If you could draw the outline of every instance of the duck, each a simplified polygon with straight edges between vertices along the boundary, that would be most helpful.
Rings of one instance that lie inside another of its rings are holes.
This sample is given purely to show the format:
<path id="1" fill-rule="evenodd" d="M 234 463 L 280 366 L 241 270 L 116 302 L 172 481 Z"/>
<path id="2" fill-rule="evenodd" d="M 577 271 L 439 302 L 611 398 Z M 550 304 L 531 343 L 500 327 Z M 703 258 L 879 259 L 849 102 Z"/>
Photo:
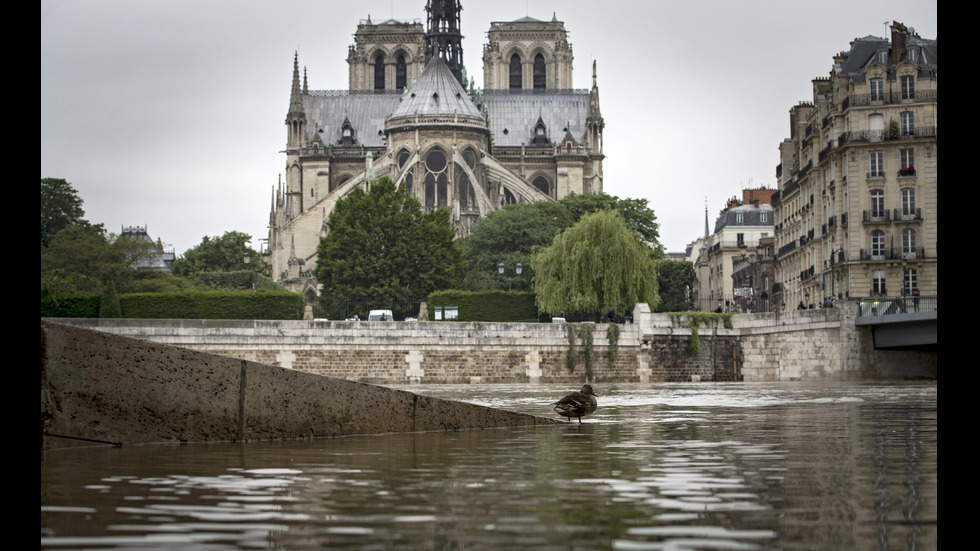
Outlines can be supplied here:
<path id="1" fill-rule="evenodd" d="M 569 423 L 572 417 L 577 417 L 581 425 L 581 417 L 593 413 L 597 407 L 597 394 L 595 394 L 590 384 L 585 384 L 580 391 L 569 394 L 565 396 L 555 403 L 551 404 L 555 412 L 564 417 L 568 418 Z"/>

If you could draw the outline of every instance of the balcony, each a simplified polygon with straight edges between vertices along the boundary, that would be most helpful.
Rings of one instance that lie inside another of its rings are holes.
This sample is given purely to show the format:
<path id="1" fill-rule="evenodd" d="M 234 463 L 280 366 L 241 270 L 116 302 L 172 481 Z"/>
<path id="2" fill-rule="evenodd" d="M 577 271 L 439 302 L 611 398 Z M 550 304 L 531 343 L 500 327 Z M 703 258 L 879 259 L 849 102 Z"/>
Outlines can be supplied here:
<path id="1" fill-rule="evenodd" d="M 886 105 L 933 102 L 937 101 L 938 92 L 935 90 L 915 90 L 913 98 L 909 99 L 903 98 L 902 92 L 897 90 L 883 94 L 853 94 L 846 98 L 842 102 L 842 110 L 845 110 L 852 106 L 859 107 L 874 105 Z"/>
<path id="2" fill-rule="evenodd" d="M 893 249 L 882 248 L 872 250 L 860 249 L 860 261 L 878 261 L 897 260 L 902 258 L 897 249 Z"/>
<path id="3" fill-rule="evenodd" d="M 901 253 L 901 258 L 904 260 L 925 259 L 925 252 L 924 247 L 919 247 L 908 250 L 903 250 Z"/>
<path id="4" fill-rule="evenodd" d="M 876 210 L 872 211 L 867 210 L 863 211 L 863 223 L 869 224 L 880 223 L 890 223 L 891 219 L 891 212 L 886 209 L 880 211 Z"/>
<path id="5" fill-rule="evenodd" d="M 913 221 L 920 222 L 922 221 L 921 210 L 919 207 L 911 211 L 904 211 L 900 209 L 893 209 L 893 219 L 896 221 Z"/>

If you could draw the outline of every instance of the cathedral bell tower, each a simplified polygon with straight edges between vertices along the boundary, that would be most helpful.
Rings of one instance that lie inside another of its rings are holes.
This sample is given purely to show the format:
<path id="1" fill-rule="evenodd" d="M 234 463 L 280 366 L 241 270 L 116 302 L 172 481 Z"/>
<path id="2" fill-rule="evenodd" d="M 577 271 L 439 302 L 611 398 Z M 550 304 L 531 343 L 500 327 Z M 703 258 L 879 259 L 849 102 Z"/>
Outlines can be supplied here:
<path id="1" fill-rule="evenodd" d="M 425 59 L 426 64 L 434 56 L 442 57 L 450 71 L 465 88 L 462 72 L 463 67 L 460 22 L 461 6 L 459 0 L 428 0 L 426 8 L 428 15 L 428 25 L 426 34 Z"/>

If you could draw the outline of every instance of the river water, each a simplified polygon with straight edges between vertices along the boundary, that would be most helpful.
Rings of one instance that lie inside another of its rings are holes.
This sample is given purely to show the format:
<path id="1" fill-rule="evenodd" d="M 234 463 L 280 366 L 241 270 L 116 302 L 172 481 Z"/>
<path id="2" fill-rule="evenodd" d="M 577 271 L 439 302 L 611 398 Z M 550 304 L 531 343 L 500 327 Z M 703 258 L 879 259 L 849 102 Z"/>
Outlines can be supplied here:
<path id="1" fill-rule="evenodd" d="M 936 383 L 870 384 L 598 384 L 599 409 L 583 422 L 532 428 L 371 436 L 269 443 L 168 445 L 60 450 L 41 454 L 41 549 L 48 549 L 496 549 L 724 549 L 937 549 L 938 541 L 938 392 Z M 545 385 L 404 386 L 419 393 L 555 417 L 547 406 L 572 388 Z"/>

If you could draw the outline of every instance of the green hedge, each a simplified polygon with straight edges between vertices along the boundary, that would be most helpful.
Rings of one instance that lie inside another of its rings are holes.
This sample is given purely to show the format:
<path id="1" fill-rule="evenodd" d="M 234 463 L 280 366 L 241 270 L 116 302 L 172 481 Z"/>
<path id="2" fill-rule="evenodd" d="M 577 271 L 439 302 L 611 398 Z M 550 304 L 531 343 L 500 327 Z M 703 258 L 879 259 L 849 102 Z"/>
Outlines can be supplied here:
<path id="1" fill-rule="evenodd" d="M 284 291 L 259 292 L 241 291 L 189 291 L 168 293 L 136 293 L 121 295 L 119 299 L 123 318 L 216 319 L 301 319 L 304 304 L 302 295 Z M 100 296 L 61 299 L 55 307 L 52 301 L 41 300 L 41 317 L 98 317 Z"/>
<path id="2" fill-rule="evenodd" d="M 459 306 L 459 321 L 517 321 L 540 320 L 533 292 L 512 292 L 497 290 L 474 292 L 459 290 L 447 290 L 432 292 L 428 297 L 428 307 L 431 319 L 435 306 Z"/>
<path id="3" fill-rule="evenodd" d="M 46 317 L 89 318 L 95 318 L 99 317 L 101 298 L 99 295 L 66 297 L 56 300 L 47 297 L 41 298 L 41 308 L 40 317 Z"/>

